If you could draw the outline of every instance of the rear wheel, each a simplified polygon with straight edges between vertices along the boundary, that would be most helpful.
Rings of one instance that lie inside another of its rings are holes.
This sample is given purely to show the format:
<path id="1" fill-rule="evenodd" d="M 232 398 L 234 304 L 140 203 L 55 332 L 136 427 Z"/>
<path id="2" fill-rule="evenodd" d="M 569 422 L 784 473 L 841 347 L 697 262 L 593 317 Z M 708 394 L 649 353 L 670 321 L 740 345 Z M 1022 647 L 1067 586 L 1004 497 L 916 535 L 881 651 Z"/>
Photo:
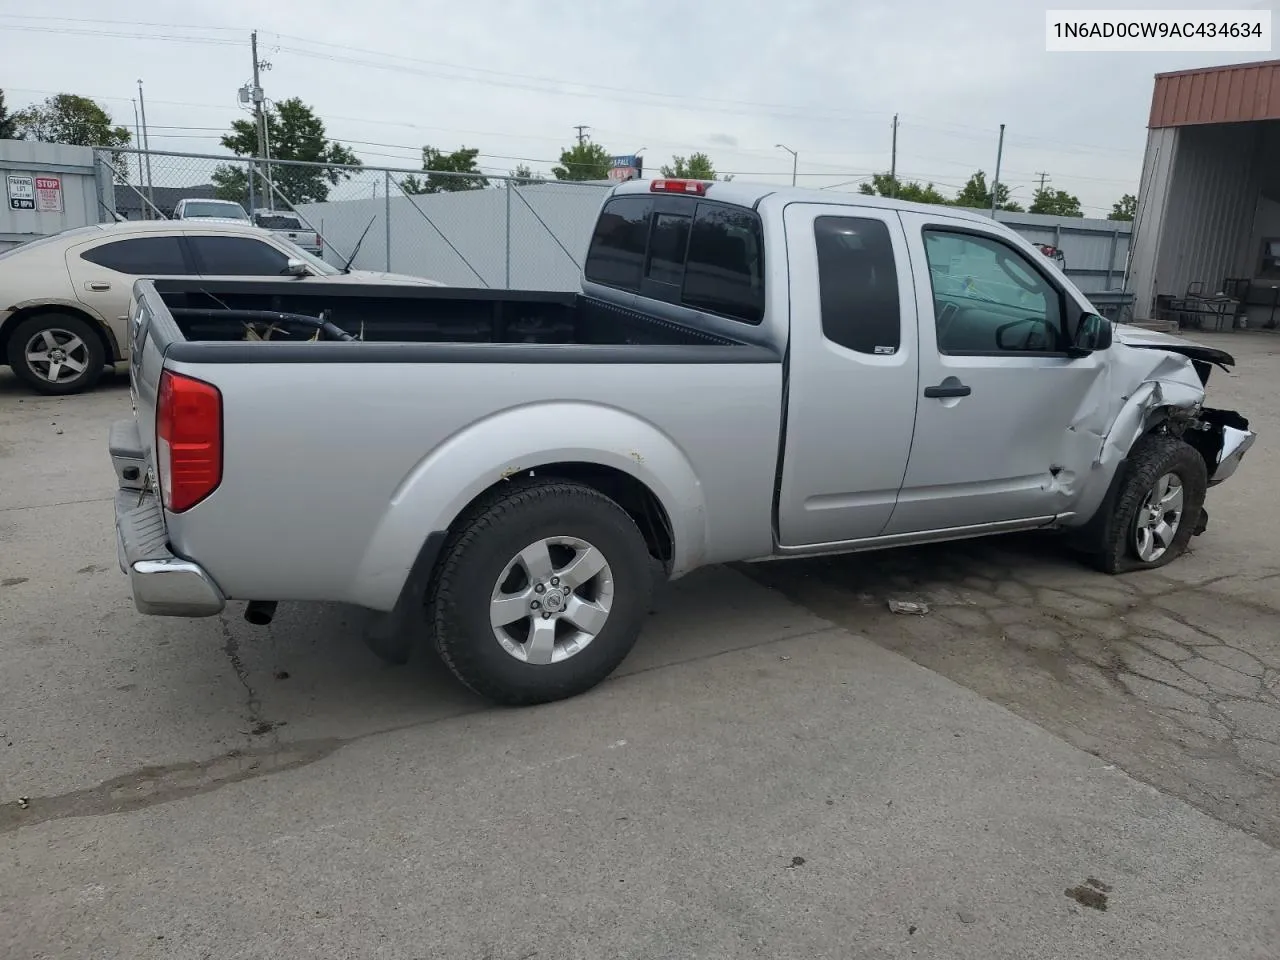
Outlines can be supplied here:
<path id="1" fill-rule="evenodd" d="M 91 388 L 102 375 L 106 359 L 102 342 L 96 331 L 83 319 L 65 314 L 47 313 L 31 317 L 17 326 L 10 337 L 8 347 L 8 361 L 15 374 L 39 392 L 52 395 L 64 395 L 78 393 Z"/>
<path id="2" fill-rule="evenodd" d="M 1102 528 L 1101 550 L 1094 556 L 1098 566 L 1108 574 L 1157 568 L 1174 560 L 1184 552 L 1190 539 L 1201 527 L 1208 473 L 1203 458 L 1193 447 L 1178 438 L 1154 435 L 1141 439 L 1131 453 L 1128 469 L 1109 517 Z"/>
<path id="3" fill-rule="evenodd" d="M 607 677 L 628 654 L 649 611 L 653 585 L 653 568 L 645 541 L 633 520 L 617 503 L 591 487 L 557 480 L 532 480 L 507 485 L 463 519 L 445 547 L 441 568 L 428 599 L 436 646 L 444 662 L 465 685 L 490 700 L 512 706 L 554 701 L 586 691 Z"/>

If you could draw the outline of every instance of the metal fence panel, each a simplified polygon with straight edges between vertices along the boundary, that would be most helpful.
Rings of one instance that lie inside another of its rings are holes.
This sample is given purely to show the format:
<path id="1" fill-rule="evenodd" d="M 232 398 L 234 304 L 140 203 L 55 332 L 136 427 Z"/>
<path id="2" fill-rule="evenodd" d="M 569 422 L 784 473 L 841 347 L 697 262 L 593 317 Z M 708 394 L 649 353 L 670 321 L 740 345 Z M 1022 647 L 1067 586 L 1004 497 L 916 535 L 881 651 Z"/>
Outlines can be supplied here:
<path id="1" fill-rule="evenodd" d="M 577 290 L 586 247 L 609 183 L 514 180 L 504 177 L 434 173 L 386 167 L 342 167 L 190 154 L 125 151 L 110 155 L 125 169 L 114 171 L 105 202 L 129 219 L 170 214 L 182 197 L 223 197 L 255 206 L 294 210 L 324 237 L 324 259 L 340 267 L 351 257 L 354 268 L 422 276 L 451 285 L 557 290 Z M 1047 216 L 997 211 L 997 219 L 1034 242 L 1054 245 L 1064 252 L 1067 273 L 1085 293 L 1099 298 L 1122 289 L 1131 231 L 1129 222 Z"/>

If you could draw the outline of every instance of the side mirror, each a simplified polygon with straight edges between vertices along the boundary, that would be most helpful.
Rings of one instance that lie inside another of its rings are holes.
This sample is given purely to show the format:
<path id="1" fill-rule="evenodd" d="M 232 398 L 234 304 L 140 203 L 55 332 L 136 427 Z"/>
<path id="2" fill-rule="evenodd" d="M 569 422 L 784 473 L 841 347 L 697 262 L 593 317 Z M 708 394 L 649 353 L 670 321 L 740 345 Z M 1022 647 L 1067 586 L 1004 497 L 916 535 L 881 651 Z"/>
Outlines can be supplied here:
<path id="1" fill-rule="evenodd" d="M 1083 357 L 1109 348 L 1113 341 L 1113 330 L 1111 321 L 1097 314 L 1086 313 L 1081 316 L 1075 329 L 1070 351 L 1072 357 Z"/>
<path id="2" fill-rule="evenodd" d="M 286 265 L 285 274 L 291 276 L 300 278 L 312 275 L 308 265 L 304 261 L 293 258 L 289 258 Z"/>

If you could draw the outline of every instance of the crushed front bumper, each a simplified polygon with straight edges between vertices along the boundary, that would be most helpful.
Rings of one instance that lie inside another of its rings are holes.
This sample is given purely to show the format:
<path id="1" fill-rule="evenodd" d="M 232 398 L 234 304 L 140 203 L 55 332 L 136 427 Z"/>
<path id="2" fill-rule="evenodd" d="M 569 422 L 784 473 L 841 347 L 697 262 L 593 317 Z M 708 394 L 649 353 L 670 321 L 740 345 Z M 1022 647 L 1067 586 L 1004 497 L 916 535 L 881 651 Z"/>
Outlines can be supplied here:
<path id="1" fill-rule="evenodd" d="M 1244 457 L 1256 440 L 1256 434 L 1249 430 L 1228 426 L 1222 426 L 1222 442 L 1217 465 L 1209 481 L 1210 486 L 1218 484 L 1229 478 L 1235 473 Z"/>
<path id="2" fill-rule="evenodd" d="M 132 421 L 121 421 L 113 426 L 110 439 L 110 453 L 121 485 L 115 496 L 115 519 L 119 566 L 129 578 L 136 608 L 143 614 L 179 617 L 204 617 L 217 615 L 225 607 L 225 598 L 214 581 L 198 564 L 175 555 L 169 548 L 163 508 L 157 497 L 148 489 L 138 470 L 145 470 L 141 445 L 138 441 L 136 424 Z"/>

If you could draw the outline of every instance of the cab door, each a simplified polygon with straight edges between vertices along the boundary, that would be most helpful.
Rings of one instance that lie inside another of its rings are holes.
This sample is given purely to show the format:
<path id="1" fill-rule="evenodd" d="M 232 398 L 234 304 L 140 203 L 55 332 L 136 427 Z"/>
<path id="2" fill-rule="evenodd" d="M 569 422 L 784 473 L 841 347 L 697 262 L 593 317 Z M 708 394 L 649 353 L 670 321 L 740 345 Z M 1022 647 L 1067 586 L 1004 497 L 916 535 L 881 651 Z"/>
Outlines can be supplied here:
<path id="1" fill-rule="evenodd" d="M 879 535 L 891 518 L 906 469 L 912 440 L 918 382 L 917 309 L 903 230 L 895 211 L 851 205 L 792 203 L 784 211 L 791 311 L 784 457 L 778 504 L 778 537 L 781 546 L 800 546 L 861 539 Z"/>
<path id="2" fill-rule="evenodd" d="M 1106 374 L 1106 353 L 1073 358 L 1067 351 L 1071 317 L 1082 309 L 1027 245 L 973 221 L 950 218 L 940 211 L 939 215 L 903 212 L 901 216 L 915 272 L 915 295 L 920 317 L 920 378 L 913 444 L 901 493 L 886 535 L 1044 520 L 1069 509 L 1078 474 L 1088 469 L 1100 439 L 1090 425 L 1086 396 Z"/>

